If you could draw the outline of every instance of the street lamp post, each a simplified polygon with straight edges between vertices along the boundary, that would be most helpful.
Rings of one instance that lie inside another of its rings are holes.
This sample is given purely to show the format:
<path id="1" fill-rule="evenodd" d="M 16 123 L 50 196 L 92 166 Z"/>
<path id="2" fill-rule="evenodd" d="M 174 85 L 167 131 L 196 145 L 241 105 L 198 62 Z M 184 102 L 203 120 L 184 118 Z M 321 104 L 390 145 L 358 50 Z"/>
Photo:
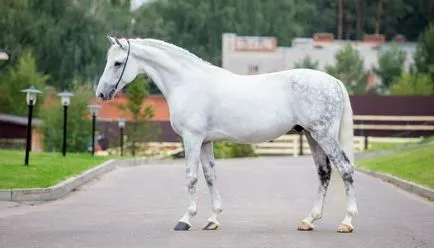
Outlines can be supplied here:
<path id="1" fill-rule="evenodd" d="M 34 88 L 34 86 L 31 86 L 30 88 L 20 91 L 26 93 L 26 100 L 28 107 L 28 120 L 27 129 L 26 144 L 25 161 L 25 165 L 28 166 L 29 160 L 29 152 L 31 147 L 31 143 L 30 138 L 31 140 L 32 119 L 33 111 L 33 107 L 36 102 L 37 96 L 37 94 L 41 94 L 42 92 Z"/>
<path id="2" fill-rule="evenodd" d="M 120 155 L 122 158 L 123 154 L 123 145 L 124 135 L 124 131 L 123 133 L 126 124 L 125 119 L 121 118 L 118 121 L 118 125 L 120 129 Z"/>
<path id="3" fill-rule="evenodd" d="M 8 52 L 4 50 L 1 50 L 0 48 L 0 61 L 4 61 L 3 64 L 0 64 L 0 69 L 7 64 L 10 59 L 10 56 Z"/>
<path id="4" fill-rule="evenodd" d="M 68 107 L 70 104 L 71 97 L 75 95 L 74 94 L 66 91 L 63 92 L 56 95 L 60 97 L 61 97 L 61 104 L 63 105 L 64 109 L 63 128 L 63 146 L 62 153 L 65 158 L 66 155 L 66 148 L 67 144 L 66 140 L 67 130 L 67 113 Z"/>
<path id="5" fill-rule="evenodd" d="M 91 113 L 92 117 L 92 156 L 94 156 L 95 150 L 95 136 L 96 118 L 97 117 L 100 107 L 101 109 L 101 106 L 96 104 L 90 104 L 92 105 L 88 105 L 88 107 Z"/>

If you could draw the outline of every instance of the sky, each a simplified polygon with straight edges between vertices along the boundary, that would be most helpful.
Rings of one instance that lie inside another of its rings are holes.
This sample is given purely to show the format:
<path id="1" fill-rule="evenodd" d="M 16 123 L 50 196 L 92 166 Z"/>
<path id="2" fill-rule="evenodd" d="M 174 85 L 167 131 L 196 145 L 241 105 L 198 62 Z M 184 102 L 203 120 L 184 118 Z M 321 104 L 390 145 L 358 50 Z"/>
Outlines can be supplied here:
<path id="1" fill-rule="evenodd" d="M 150 0 L 132 0 L 131 3 L 131 8 L 132 10 L 136 10 L 139 7 L 144 3 Z"/>

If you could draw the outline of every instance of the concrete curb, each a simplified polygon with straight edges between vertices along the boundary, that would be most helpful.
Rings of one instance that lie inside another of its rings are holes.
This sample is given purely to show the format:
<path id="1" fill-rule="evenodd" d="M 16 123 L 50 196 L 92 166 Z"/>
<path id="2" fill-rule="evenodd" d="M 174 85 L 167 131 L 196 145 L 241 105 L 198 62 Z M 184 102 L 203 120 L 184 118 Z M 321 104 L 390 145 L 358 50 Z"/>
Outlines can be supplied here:
<path id="1" fill-rule="evenodd" d="M 75 177 L 72 177 L 54 186 L 46 188 L 13 189 L 5 190 L 0 190 L 0 201 L 45 201 L 56 200 L 64 196 L 73 191 L 84 184 L 97 177 L 107 173 L 115 169 L 117 162 L 116 160 L 109 160 L 96 167 L 95 167 L 84 172 L 80 175 Z"/>
<path id="2" fill-rule="evenodd" d="M 405 191 L 418 195 L 427 199 L 431 201 L 434 201 L 434 190 L 429 189 L 423 186 L 415 184 L 415 183 L 404 180 L 387 174 L 376 172 L 361 168 L 356 168 L 356 170 L 363 173 L 380 179 L 384 181 L 392 184 L 396 186 Z"/>

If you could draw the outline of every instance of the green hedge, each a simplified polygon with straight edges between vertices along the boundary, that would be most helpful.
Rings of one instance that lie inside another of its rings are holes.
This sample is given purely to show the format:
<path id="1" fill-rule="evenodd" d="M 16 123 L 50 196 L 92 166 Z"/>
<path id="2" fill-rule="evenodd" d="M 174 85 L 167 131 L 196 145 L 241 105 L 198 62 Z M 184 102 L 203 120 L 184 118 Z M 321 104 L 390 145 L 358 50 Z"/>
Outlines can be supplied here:
<path id="1" fill-rule="evenodd" d="M 213 142 L 214 144 L 214 154 L 216 158 L 230 158 L 247 157 L 251 157 L 256 156 L 252 146 L 248 144 L 236 144 L 231 142 L 225 141 L 216 141 L 218 142 Z"/>
<path id="2" fill-rule="evenodd" d="M 256 156 L 256 155 L 252 146 L 253 145 L 247 144 L 236 144 L 231 142 L 225 141 L 215 141 L 213 142 L 214 152 L 215 158 L 219 159 L 222 158 L 231 158 L 248 157 L 252 157 Z M 184 158 L 184 151 L 181 152 L 173 156 L 175 158 Z"/>

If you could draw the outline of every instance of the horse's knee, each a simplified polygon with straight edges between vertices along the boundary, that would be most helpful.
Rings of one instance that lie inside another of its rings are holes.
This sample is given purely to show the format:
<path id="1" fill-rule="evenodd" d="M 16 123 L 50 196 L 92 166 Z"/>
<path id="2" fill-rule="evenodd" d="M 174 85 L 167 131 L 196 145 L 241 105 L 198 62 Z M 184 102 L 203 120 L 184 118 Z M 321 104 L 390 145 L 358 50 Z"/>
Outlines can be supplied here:
<path id="1" fill-rule="evenodd" d="M 197 176 L 188 176 L 187 181 L 187 186 L 189 189 L 194 188 L 198 181 L 198 180 Z"/>
<path id="2" fill-rule="evenodd" d="M 214 175 L 205 175 L 205 179 L 208 186 L 213 186 L 214 184 L 214 180 L 215 182 L 216 178 Z"/>
<path id="3" fill-rule="evenodd" d="M 354 180 L 353 179 L 353 172 L 351 171 L 344 171 L 342 175 L 343 181 L 350 184 L 353 184 Z"/>

